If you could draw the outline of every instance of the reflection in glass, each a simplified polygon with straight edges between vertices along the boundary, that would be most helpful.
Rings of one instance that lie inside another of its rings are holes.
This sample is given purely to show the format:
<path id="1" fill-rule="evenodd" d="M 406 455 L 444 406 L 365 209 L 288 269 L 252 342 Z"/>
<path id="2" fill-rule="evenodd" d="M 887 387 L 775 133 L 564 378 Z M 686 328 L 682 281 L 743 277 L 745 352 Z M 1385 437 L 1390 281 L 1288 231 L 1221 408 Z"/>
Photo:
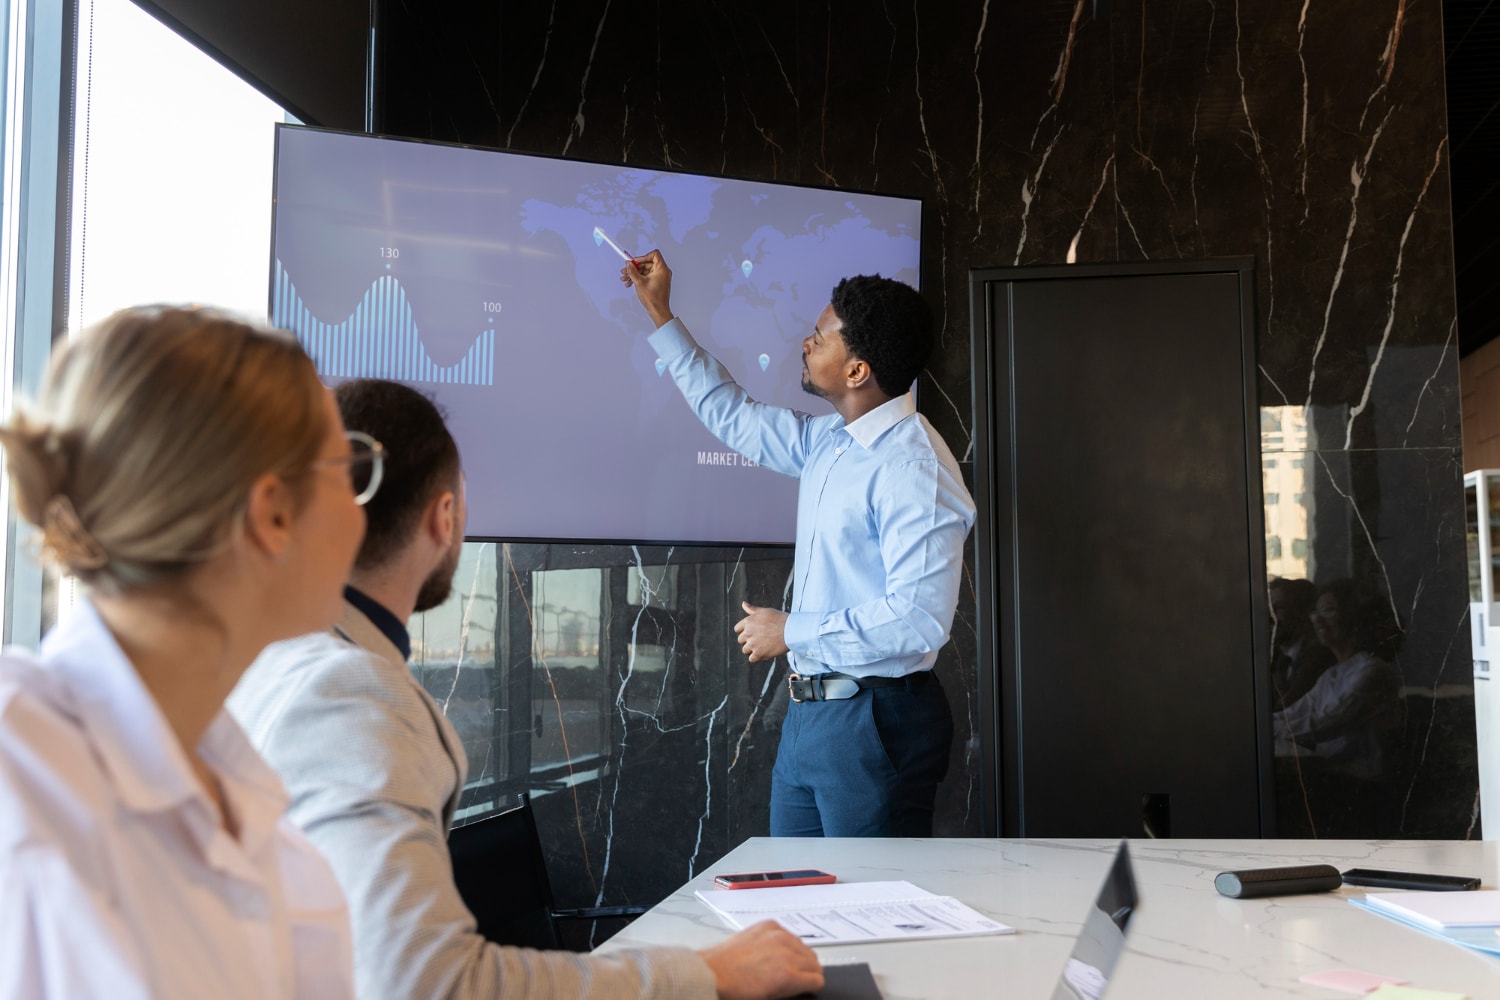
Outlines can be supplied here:
<path id="1" fill-rule="evenodd" d="M 1491 539 L 1500 537 L 1500 477 L 1487 477 L 1488 495 L 1488 509 L 1487 514 Z M 1500 594 L 1500 548 L 1492 544 L 1490 561 L 1491 587 L 1491 594 Z"/>
<path id="2" fill-rule="evenodd" d="M 1307 468 L 1301 457 L 1288 462 L 1264 457 L 1262 468 L 1268 577 L 1307 578 L 1311 569 L 1305 544 L 1316 509 L 1312 486 L 1314 470 Z M 1277 414 L 1277 425 L 1294 427 L 1298 442 L 1305 444 L 1307 435 L 1302 407 L 1262 408 L 1263 419 L 1269 411 L 1287 410 L 1287 415 Z M 1292 503 L 1281 502 L 1288 496 L 1294 499 Z"/>
<path id="3" fill-rule="evenodd" d="M 1399 721 L 1400 680 L 1391 663 L 1402 639 L 1400 624 L 1378 591 L 1349 579 L 1339 579 L 1318 588 L 1316 601 L 1309 614 L 1314 639 L 1333 659 L 1305 693 L 1273 714 L 1273 729 L 1278 757 L 1313 757 L 1327 771 L 1365 780 L 1384 778 L 1391 753 L 1391 738 Z"/>
<path id="4" fill-rule="evenodd" d="M 424 688 L 438 703 L 458 734 L 469 764 L 468 790 L 488 782 L 488 777 L 500 764 L 498 757 L 504 746 L 494 739 L 495 704 L 501 693 L 497 678 L 495 566 L 496 546 L 492 543 L 468 543 L 463 546 L 450 598 L 436 609 L 413 616 L 409 624 L 412 640 L 411 669 Z"/>
<path id="5" fill-rule="evenodd" d="M 695 549 L 470 542 L 463 548 L 452 597 L 440 607 L 412 618 L 413 672 L 457 727 L 470 765 L 457 823 L 481 818 L 522 791 L 530 792 L 542 824 L 565 822 L 572 828 L 570 842 L 592 852 L 593 823 L 606 821 L 617 795 L 631 797 L 633 808 L 681 808 L 684 776 L 704 780 L 704 754 L 723 753 L 708 741 L 730 738 L 724 716 L 729 678 L 765 713 L 777 687 L 746 675 L 729 628 L 700 637 L 698 622 L 733 622 L 741 600 L 781 592 L 790 571 L 788 550 Z M 742 768 L 759 732 L 740 723 L 733 733 Z M 650 782 L 649 797 L 663 796 L 662 805 L 647 805 L 636 792 L 619 792 L 622 781 Z M 674 767 L 626 768 L 628 759 L 660 752 Z M 695 819 L 690 842 L 700 843 Z M 593 859 L 578 858 L 586 873 Z"/>
<path id="6" fill-rule="evenodd" d="M 1481 565 L 1480 529 L 1478 499 L 1476 491 L 1472 489 L 1465 489 L 1466 511 L 1466 541 L 1468 564 L 1468 578 L 1471 603 L 1483 602 L 1483 579 Z"/>
<path id="7" fill-rule="evenodd" d="M 677 567 L 668 565 L 638 565 L 631 568 L 626 578 L 625 600 L 628 605 L 647 606 L 671 610 L 677 607 Z"/>
<path id="8" fill-rule="evenodd" d="M 530 705 L 533 730 L 531 749 L 532 770 L 545 770 L 574 761 L 597 758 L 605 747 L 599 707 L 608 692 L 601 660 L 601 609 L 603 602 L 603 572 L 596 568 L 534 571 L 531 575 L 533 654 L 541 675 L 533 677 Z"/>

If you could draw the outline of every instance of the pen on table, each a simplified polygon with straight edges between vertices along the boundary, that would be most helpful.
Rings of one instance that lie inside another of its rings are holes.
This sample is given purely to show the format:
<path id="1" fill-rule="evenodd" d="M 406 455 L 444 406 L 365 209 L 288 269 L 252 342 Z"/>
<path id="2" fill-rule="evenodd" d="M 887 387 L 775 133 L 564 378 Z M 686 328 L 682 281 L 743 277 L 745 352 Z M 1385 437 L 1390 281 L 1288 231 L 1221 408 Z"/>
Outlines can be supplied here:
<path id="1" fill-rule="evenodd" d="M 635 258 L 628 254 L 604 232 L 601 228 L 596 226 L 593 233 L 606 243 L 623 259 L 630 263 L 638 273 L 642 273 L 639 264 Z"/>

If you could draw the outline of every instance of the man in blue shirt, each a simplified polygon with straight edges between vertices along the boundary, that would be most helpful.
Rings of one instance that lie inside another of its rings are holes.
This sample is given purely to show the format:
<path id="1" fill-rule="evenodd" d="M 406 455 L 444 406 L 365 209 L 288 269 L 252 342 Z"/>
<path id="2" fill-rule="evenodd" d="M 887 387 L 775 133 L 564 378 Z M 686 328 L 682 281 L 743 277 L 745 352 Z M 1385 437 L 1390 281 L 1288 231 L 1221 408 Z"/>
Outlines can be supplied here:
<path id="1" fill-rule="evenodd" d="M 802 387 L 832 404 L 837 413 L 819 417 L 755 402 L 693 338 L 670 310 L 671 272 L 658 250 L 623 267 L 620 280 L 633 288 L 657 329 L 649 340 L 698 418 L 723 442 L 759 464 L 800 479 L 792 612 L 744 604 L 747 615 L 734 628 L 750 663 L 788 656 L 791 700 L 773 773 L 770 832 L 775 836 L 930 836 L 936 786 L 946 772 L 952 731 L 951 709 L 931 669 L 949 634 L 960 587 L 963 545 L 976 511 L 947 445 L 915 408 L 909 388 L 928 361 L 932 344 L 930 311 L 916 290 L 890 279 L 863 276 L 843 279 L 803 345 Z"/>

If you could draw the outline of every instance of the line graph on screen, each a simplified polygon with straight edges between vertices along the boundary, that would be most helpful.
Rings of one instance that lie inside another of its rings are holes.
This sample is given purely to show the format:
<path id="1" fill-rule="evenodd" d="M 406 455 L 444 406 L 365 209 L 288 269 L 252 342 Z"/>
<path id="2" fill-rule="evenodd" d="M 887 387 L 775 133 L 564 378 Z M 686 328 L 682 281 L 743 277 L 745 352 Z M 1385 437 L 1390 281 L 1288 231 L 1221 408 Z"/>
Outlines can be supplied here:
<path id="1" fill-rule="evenodd" d="M 415 320 L 405 291 L 397 279 L 389 274 L 376 278 L 348 316 L 338 323 L 329 322 L 313 313 L 302 300 L 291 277 L 279 259 L 275 261 L 270 318 L 274 325 L 292 331 L 313 359 L 320 375 L 335 378 L 384 378 L 404 381 L 493 387 L 495 375 L 495 329 L 492 325 L 480 330 L 466 354 L 452 365 L 440 365 L 432 359 Z"/>

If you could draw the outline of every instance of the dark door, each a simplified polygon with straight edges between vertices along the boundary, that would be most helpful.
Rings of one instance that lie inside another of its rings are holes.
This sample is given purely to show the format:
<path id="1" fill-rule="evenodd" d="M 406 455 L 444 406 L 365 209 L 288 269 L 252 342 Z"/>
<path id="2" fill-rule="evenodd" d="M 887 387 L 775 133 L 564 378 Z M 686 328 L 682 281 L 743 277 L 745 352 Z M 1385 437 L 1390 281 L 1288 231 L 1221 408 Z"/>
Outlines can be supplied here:
<path id="1" fill-rule="evenodd" d="M 1005 835 L 1254 837 L 1270 829 L 1265 807 L 1269 754 L 1259 651 L 1267 630 L 1249 260 L 973 271 L 976 373 L 976 481 L 981 674 L 993 680 L 994 780 L 989 783 Z"/>

